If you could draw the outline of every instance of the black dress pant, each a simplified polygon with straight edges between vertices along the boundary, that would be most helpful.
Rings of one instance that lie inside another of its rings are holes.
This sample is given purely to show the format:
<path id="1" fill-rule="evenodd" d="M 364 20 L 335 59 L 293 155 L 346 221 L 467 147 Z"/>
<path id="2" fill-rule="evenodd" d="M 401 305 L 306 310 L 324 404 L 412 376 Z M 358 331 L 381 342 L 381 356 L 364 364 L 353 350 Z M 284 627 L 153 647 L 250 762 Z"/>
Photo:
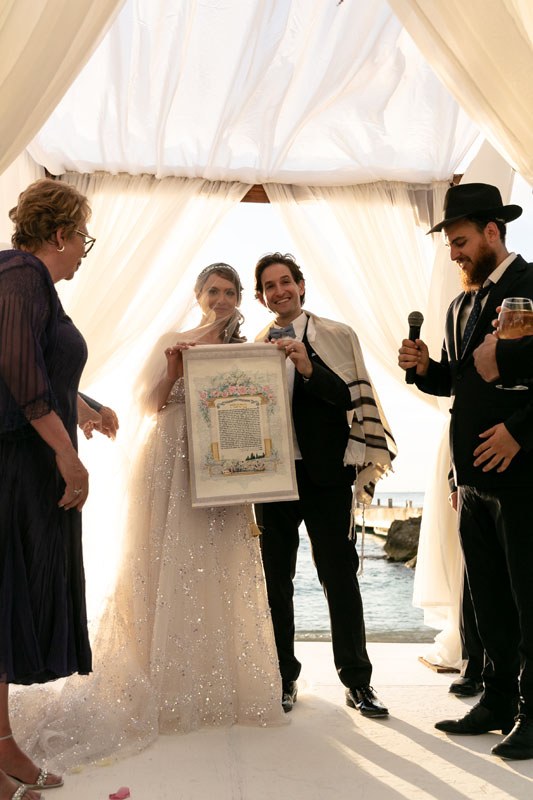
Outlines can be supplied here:
<path id="1" fill-rule="evenodd" d="M 462 649 L 462 659 L 463 661 L 461 673 L 462 676 L 476 681 L 481 681 L 484 667 L 484 649 L 480 638 L 467 575 L 465 568 L 463 582 L 461 607 L 460 630 Z"/>
<path id="2" fill-rule="evenodd" d="M 480 703 L 492 709 L 515 707 L 520 694 L 520 710 L 533 718 L 533 582 L 531 573 L 533 562 L 533 534 L 531 518 L 531 500 L 526 490 L 510 488 L 484 490 L 462 485 L 459 489 L 459 528 L 470 588 L 480 636 L 486 653 L 486 664 L 483 675 L 485 687 Z"/>
<path id="3" fill-rule="evenodd" d="M 262 529 L 261 544 L 268 596 L 272 617 L 281 675 L 284 681 L 297 680 L 301 666 L 294 653 L 294 632 L 293 584 L 299 540 L 298 526 L 304 521 L 310 538 L 313 560 L 328 603 L 335 665 L 340 679 L 345 686 L 352 687 L 370 683 L 372 668 L 367 652 L 362 603 L 357 575 L 359 561 L 354 541 L 348 539 L 352 494 L 351 485 L 328 487 L 317 486 L 309 477 L 302 461 L 297 460 L 296 467 L 300 500 L 262 504 L 256 506 L 257 522 Z"/>

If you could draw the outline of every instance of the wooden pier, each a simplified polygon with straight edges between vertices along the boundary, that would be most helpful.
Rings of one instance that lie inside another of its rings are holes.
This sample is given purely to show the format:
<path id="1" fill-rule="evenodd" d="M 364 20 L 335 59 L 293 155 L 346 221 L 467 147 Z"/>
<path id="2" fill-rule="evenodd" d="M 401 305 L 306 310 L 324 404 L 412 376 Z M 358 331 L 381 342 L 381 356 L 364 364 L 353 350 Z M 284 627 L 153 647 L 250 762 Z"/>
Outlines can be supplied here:
<path id="1" fill-rule="evenodd" d="M 391 500 L 389 505 L 373 505 L 365 507 L 365 525 L 366 529 L 377 529 L 381 533 L 386 533 L 394 520 L 406 520 L 412 518 L 421 517 L 423 508 L 410 505 L 402 506 L 393 506 Z M 358 504 L 355 518 L 357 527 L 362 527 L 362 518 L 363 506 Z"/>

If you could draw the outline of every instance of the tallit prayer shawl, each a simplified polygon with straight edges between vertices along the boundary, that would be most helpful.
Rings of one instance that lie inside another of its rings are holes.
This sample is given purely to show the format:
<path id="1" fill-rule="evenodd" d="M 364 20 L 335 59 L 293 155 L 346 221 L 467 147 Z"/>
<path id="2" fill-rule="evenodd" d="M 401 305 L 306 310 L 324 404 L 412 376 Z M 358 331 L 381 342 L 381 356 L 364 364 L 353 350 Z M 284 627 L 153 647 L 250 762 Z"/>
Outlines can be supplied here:
<path id="1" fill-rule="evenodd" d="M 397 453 L 397 447 L 373 386 L 368 375 L 357 335 L 348 325 L 316 316 L 306 310 L 309 320 L 307 328 L 307 339 L 312 348 L 328 367 L 346 383 L 350 391 L 353 411 L 347 413 L 351 427 L 347 446 L 344 456 L 344 465 L 356 466 L 356 476 L 354 498 L 358 503 L 371 504 L 377 481 L 391 469 L 392 461 Z M 269 326 L 255 339 L 261 341 L 268 337 Z"/>

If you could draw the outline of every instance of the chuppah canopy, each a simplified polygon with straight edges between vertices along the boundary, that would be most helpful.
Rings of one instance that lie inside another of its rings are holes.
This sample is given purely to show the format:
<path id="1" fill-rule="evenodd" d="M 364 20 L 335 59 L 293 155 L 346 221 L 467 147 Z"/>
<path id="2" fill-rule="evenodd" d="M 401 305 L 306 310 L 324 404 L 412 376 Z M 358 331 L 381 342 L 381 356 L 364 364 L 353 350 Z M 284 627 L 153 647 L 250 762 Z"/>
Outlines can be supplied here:
<path id="1" fill-rule="evenodd" d="M 433 244 L 421 234 L 439 213 L 446 185 L 479 133 L 471 119 L 486 122 L 470 105 L 480 97 L 440 81 L 385 0 L 206 0 L 126 0 L 121 12 L 96 51 L 28 148 L 33 158 L 51 172 L 84 187 L 96 212 L 90 230 L 98 236 L 98 257 L 91 276 L 69 287 L 68 305 L 89 333 L 92 377 L 117 372 L 116 364 L 129 349 L 133 375 L 140 347 L 157 338 L 156 321 L 175 314 L 178 283 L 195 248 L 251 183 L 267 183 L 271 201 L 310 248 L 312 217 L 320 217 L 322 240 L 334 243 L 342 258 L 335 259 L 337 295 L 341 293 L 347 321 L 360 333 L 367 350 L 373 346 L 372 331 L 379 331 L 379 349 L 391 375 L 403 380 L 391 353 L 404 334 L 406 312 L 427 303 Z M 128 288 L 118 303 L 100 301 L 109 276 Z M 523 130 L 517 149 L 503 148 L 520 165 L 519 154 L 528 150 L 528 139 Z M 445 59 L 435 37 L 435 53 L 422 49 L 428 61 Z M 484 19 L 474 17 L 482 48 Z M 304 245 L 298 244 L 306 265 L 314 260 Z M 437 602 L 453 605 L 455 589 Z M 327 216 L 335 235 L 327 235 L 324 223 Z M 505 0 L 505 5 L 525 5 L 521 0 Z M 372 313 L 365 322 L 362 310 L 366 305 Z M 434 64 L 441 77 L 448 71 Z M 388 303 L 375 303 L 377 293 Z M 467 3 L 461 13 L 472 13 Z M 400 248 L 390 244 L 409 241 Z"/>
<path id="2" fill-rule="evenodd" d="M 127 0 L 113 26 L 29 147 L 32 157 L 54 174 L 97 171 L 139 173 L 255 183 L 272 182 L 314 185 L 342 185 L 383 180 L 429 182 L 449 179 L 477 136 L 477 129 L 431 69 L 385 0 L 366 2 L 327 0 L 229 0 L 225 2 L 185 0 Z"/>

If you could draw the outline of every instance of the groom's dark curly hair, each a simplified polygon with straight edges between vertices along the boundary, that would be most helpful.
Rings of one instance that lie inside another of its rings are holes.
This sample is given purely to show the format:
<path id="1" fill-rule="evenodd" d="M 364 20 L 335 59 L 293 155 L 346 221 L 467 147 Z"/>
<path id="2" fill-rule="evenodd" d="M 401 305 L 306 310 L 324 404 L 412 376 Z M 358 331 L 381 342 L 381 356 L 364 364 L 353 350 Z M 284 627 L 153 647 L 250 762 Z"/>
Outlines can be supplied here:
<path id="1" fill-rule="evenodd" d="M 258 261 L 255 268 L 255 294 L 257 298 L 264 295 L 262 279 L 262 274 L 266 268 L 275 264 L 281 264 L 287 267 L 290 271 L 295 282 L 305 281 L 301 268 L 297 263 L 293 255 L 289 253 L 282 254 L 278 251 L 273 253 L 268 253 L 261 257 Z M 303 306 L 305 299 L 305 290 L 301 297 L 301 303 Z"/>

